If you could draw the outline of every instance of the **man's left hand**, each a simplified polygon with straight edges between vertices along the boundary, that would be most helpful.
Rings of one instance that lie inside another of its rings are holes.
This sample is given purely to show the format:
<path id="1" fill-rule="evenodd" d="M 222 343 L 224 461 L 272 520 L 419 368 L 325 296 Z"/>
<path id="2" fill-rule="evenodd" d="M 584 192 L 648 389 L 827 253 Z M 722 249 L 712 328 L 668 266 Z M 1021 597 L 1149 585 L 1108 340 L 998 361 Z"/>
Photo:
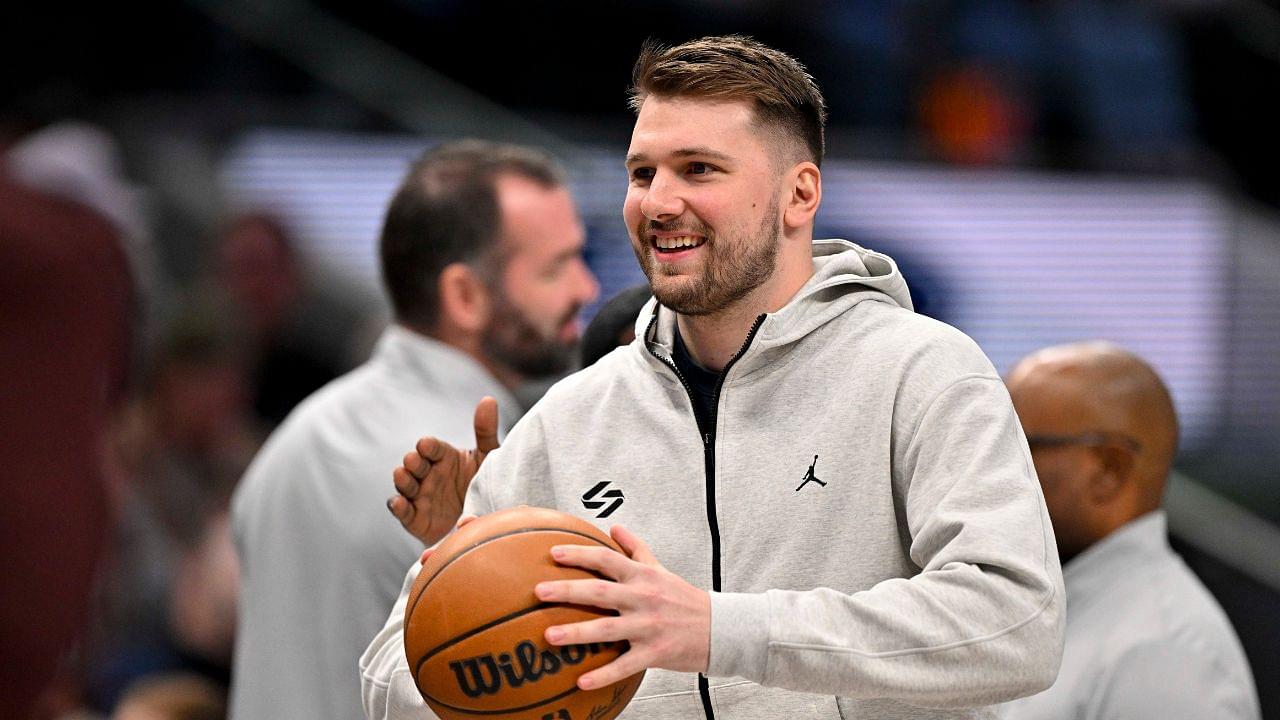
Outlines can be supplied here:
<path id="1" fill-rule="evenodd" d="M 618 611 L 620 615 L 547 628 L 545 637 L 552 645 L 569 645 L 626 640 L 631 648 L 609 664 L 579 677 L 578 687 L 585 690 L 611 684 L 650 667 L 687 672 L 704 672 L 708 667 L 711 619 L 709 594 L 663 568 L 644 542 L 622 526 L 613 526 L 611 536 L 625 550 L 627 557 L 607 548 L 578 545 L 554 546 L 551 554 L 557 563 L 591 570 L 609 579 L 591 579 L 541 582 L 535 588 L 536 597 L 544 601 L 585 605 Z"/>

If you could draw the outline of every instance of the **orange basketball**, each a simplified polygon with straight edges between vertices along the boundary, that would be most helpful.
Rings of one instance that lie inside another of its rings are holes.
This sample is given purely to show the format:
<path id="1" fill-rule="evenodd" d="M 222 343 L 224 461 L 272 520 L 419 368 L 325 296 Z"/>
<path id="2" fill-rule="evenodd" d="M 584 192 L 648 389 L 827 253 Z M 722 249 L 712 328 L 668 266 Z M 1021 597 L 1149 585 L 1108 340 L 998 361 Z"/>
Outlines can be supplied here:
<path id="1" fill-rule="evenodd" d="M 548 626 L 589 620 L 617 613 L 599 608 L 542 602 L 534 594 L 534 586 L 540 581 L 595 578 L 590 571 L 557 565 L 550 556 L 551 546 L 568 544 L 599 545 L 621 552 L 615 541 L 586 521 L 549 509 L 522 507 L 488 514 L 462 527 L 440 544 L 419 573 L 408 599 L 404 632 L 407 661 L 424 700 L 442 720 L 609 720 L 617 716 L 633 696 L 643 677 L 641 672 L 612 685 L 587 691 L 579 690 L 575 681 L 584 673 L 607 664 L 627 649 L 625 642 L 556 647 L 546 642 L 543 634 Z"/>

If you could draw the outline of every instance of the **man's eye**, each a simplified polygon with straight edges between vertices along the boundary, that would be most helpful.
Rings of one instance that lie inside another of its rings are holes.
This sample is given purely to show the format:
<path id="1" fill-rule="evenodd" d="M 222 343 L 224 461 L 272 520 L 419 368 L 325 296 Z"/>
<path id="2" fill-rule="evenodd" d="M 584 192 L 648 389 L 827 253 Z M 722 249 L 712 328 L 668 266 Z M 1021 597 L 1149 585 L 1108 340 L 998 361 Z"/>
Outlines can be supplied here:
<path id="1" fill-rule="evenodd" d="M 705 163 L 697 162 L 689 164 L 689 170 L 690 174 L 704 174 L 711 171 L 711 167 Z"/>
<path id="2" fill-rule="evenodd" d="M 637 168 L 632 171 L 632 178 L 636 180 L 648 181 L 654 177 L 654 168 L 640 167 L 642 168 Z"/>

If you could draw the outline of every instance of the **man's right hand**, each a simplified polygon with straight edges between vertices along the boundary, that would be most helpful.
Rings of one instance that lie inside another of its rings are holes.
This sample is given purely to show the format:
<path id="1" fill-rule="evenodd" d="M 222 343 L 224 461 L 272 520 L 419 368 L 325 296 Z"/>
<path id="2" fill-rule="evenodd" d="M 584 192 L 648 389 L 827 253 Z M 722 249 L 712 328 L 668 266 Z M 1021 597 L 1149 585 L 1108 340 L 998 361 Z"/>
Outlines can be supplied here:
<path id="1" fill-rule="evenodd" d="M 424 437 L 417 442 L 415 450 L 406 454 L 402 465 L 393 471 L 393 480 L 398 494 L 389 499 L 387 505 L 405 529 L 429 547 L 435 544 L 447 534 L 459 518 L 469 484 L 489 452 L 497 448 L 498 407 L 495 398 L 485 396 L 477 406 L 474 421 L 476 449 L 461 451 L 435 437 Z"/>

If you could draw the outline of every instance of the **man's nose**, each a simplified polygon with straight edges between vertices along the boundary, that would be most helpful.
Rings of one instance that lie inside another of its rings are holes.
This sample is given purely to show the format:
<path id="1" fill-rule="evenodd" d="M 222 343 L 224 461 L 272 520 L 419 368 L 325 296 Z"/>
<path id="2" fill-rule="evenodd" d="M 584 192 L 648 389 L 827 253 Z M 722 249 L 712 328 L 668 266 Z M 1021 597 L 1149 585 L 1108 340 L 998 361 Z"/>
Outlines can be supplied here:
<path id="1" fill-rule="evenodd" d="M 576 263 L 578 271 L 576 275 L 575 284 L 576 298 L 581 305 L 586 305 L 594 301 L 599 296 L 599 284 L 586 262 L 580 259 Z"/>
<path id="2" fill-rule="evenodd" d="M 684 210 L 684 202 L 677 180 L 670 173 L 659 171 L 651 181 L 640 203 L 640 208 L 644 216 L 652 220 L 669 220 L 679 216 Z"/>

